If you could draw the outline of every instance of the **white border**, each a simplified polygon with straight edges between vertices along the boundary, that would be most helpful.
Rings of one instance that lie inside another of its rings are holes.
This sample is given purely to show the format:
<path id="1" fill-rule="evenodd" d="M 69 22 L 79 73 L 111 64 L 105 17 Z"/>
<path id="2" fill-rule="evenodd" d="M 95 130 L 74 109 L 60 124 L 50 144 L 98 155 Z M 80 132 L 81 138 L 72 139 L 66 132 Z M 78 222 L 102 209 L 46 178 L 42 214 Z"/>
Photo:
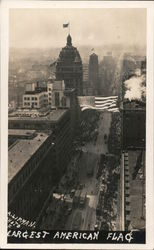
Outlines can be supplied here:
<path id="1" fill-rule="evenodd" d="M 154 2 L 146 1 L 133 1 L 135 2 L 125 1 L 122 2 L 118 1 L 79 1 L 23 1 L 22 0 L 16 1 L 2 0 L 1 5 L 1 179 L 0 186 L 1 190 L 0 205 L 0 217 L 1 221 L 0 234 L 0 247 L 4 248 L 17 249 L 72 249 L 138 249 L 154 249 L 153 234 L 154 230 L 153 223 L 154 218 L 153 213 L 154 213 L 153 200 L 153 189 L 154 185 L 153 182 L 154 178 L 153 173 L 153 120 L 153 78 L 154 60 L 153 56 L 154 52 L 154 35 L 153 31 L 154 27 Z M 146 166 L 147 170 L 146 177 L 147 216 L 146 217 L 146 237 L 147 241 L 145 245 L 139 244 L 118 244 L 42 244 L 7 244 L 7 222 L 7 169 L 7 164 L 8 144 L 7 146 L 8 122 L 8 54 L 8 16 L 9 8 L 147 8 L 147 56 L 148 60 L 147 67 L 147 103 L 146 124 L 146 142 L 147 146 L 146 151 Z"/>

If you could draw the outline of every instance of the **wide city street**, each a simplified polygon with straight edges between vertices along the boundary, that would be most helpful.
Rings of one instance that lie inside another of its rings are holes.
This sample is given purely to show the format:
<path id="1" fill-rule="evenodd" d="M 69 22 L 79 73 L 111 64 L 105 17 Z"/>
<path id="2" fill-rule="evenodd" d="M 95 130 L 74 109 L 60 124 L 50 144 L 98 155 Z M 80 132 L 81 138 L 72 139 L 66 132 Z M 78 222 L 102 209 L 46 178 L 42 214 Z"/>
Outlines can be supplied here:
<path id="1" fill-rule="evenodd" d="M 77 177 L 82 190 L 85 190 L 87 194 L 87 198 L 85 206 L 83 208 L 77 207 L 78 208 L 73 208 L 73 210 L 69 217 L 65 227 L 66 230 L 74 229 L 83 230 L 93 230 L 96 223 L 96 209 L 98 200 L 99 192 L 99 182 L 96 177 L 97 172 L 98 168 L 98 164 L 100 156 L 100 154 L 104 154 L 108 152 L 107 144 L 106 143 L 104 139 L 104 137 L 105 133 L 108 137 L 111 121 L 111 113 L 107 112 L 102 112 L 99 119 L 98 124 L 98 134 L 96 142 L 89 142 L 84 145 L 82 149 L 83 152 L 81 158 L 79 159 L 77 169 L 78 167 L 78 175 Z M 88 168 L 91 168 L 91 165 L 94 166 L 94 172 L 92 176 L 88 176 L 87 173 Z M 76 224 L 75 220 L 79 220 L 80 221 L 78 227 L 80 228 L 74 228 L 74 224 Z M 81 217 L 81 220 L 78 218 Z"/>

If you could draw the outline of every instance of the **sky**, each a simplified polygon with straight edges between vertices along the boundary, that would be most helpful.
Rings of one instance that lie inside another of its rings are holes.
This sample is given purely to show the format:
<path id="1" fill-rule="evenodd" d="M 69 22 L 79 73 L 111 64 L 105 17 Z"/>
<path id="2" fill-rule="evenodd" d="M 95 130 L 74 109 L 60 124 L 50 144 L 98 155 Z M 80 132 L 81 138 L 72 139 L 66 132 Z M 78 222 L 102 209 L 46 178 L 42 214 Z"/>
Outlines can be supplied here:
<path id="1" fill-rule="evenodd" d="M 132 45 L 146 45 L 146 9 L 139 8 L 127 9 L 77 9 L 36 9 L 10 9 L 9 18 L 9 43 L 10 47 L 21 48 L 42 48 L 57 47 L 57 48 L 65 46 L 66 41 L 66 37 L 68 33 L 68 28 L 63 28 L 63 23 L 70 22 L 70 31 L 74 47 L 75 46 L 81 46 L 88 45 L 93 47 L 113 44 Z"/>

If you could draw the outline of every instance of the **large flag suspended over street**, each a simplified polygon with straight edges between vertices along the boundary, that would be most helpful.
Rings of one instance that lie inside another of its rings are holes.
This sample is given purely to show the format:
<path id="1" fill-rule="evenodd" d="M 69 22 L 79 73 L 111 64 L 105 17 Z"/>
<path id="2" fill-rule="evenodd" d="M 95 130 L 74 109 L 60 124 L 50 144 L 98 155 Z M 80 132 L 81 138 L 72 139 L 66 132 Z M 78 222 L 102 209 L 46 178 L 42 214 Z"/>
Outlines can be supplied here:
<path id="1" fill-rule="evenodd" d="M 114 96 L 102 97 L 98 96 L 100 97 L 88 96 L 87 98 L 89 99 L 86 99 L 86 96 L 82 97 L 78 97 L 79 103 L 80 106 L 82 111 L 86 110 L 87 109 L 93 109 L 101 111 L 118 112 L 119 112 L 119 109 L 117 105 L 118 96 Z"/>

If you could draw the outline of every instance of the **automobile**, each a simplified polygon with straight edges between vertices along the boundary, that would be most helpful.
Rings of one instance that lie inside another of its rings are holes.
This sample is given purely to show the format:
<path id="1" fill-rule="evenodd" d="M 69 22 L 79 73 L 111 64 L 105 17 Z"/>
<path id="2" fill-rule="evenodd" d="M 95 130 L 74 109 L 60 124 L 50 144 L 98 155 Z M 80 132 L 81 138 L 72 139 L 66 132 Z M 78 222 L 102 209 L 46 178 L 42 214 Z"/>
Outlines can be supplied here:
<path id="1" fill-rule="evenodd" d="M 80 191 L 82 189 L 84 185 L 82 184 L 80 184 L 79 187 Z"/>
<path id="2" fill-rule="evenodd" d="M 71 199 L 73 197 L 75 193 L 75 189 L 72 189 L 71 192 L 70 197 L 71 195 Z"/>
<path id="3" fill-rule="evenodd" d="M 85 145 L 85 141 L 82 141 L 81 144 L 83 147 Z"/>
<path id="4" fill-rule="evenodd" d="M 144 178 L 143 174 L 140 174 L 139 176 L 140 180 L 143 180 L 143 176 Z"/>
<path id="5" fill-rule="evenodd" d="M 143 172 L 141 168 L 140 168 L 138 172 L 140 174 L 144 173 Z"/>
<path id="6" fill-rule="evenodd" d="M 67 216 L 71 214 L 72 210 L 72 208 L 70 206 L 66 211 L 65 215 Z"/>
<path id="7" fill-rule="evenodd" d="M 104 134 L 104 140 L 107 140 L 107 136 L 108 135 Z"/>
<path id="8" fill-rule="evenodd" d="M 87 194 L 86 190 L 82 190 L 81 194 L 80 195 L 80 208 L 83 208 L 86 202 Z"/>
<path id="9" fill-rule="evenodd" d="M 82 213 L 79 211 L 75 214 L 72 225 L 72 230 L 79 230 L 81 225 L 82 219 Z"/>

